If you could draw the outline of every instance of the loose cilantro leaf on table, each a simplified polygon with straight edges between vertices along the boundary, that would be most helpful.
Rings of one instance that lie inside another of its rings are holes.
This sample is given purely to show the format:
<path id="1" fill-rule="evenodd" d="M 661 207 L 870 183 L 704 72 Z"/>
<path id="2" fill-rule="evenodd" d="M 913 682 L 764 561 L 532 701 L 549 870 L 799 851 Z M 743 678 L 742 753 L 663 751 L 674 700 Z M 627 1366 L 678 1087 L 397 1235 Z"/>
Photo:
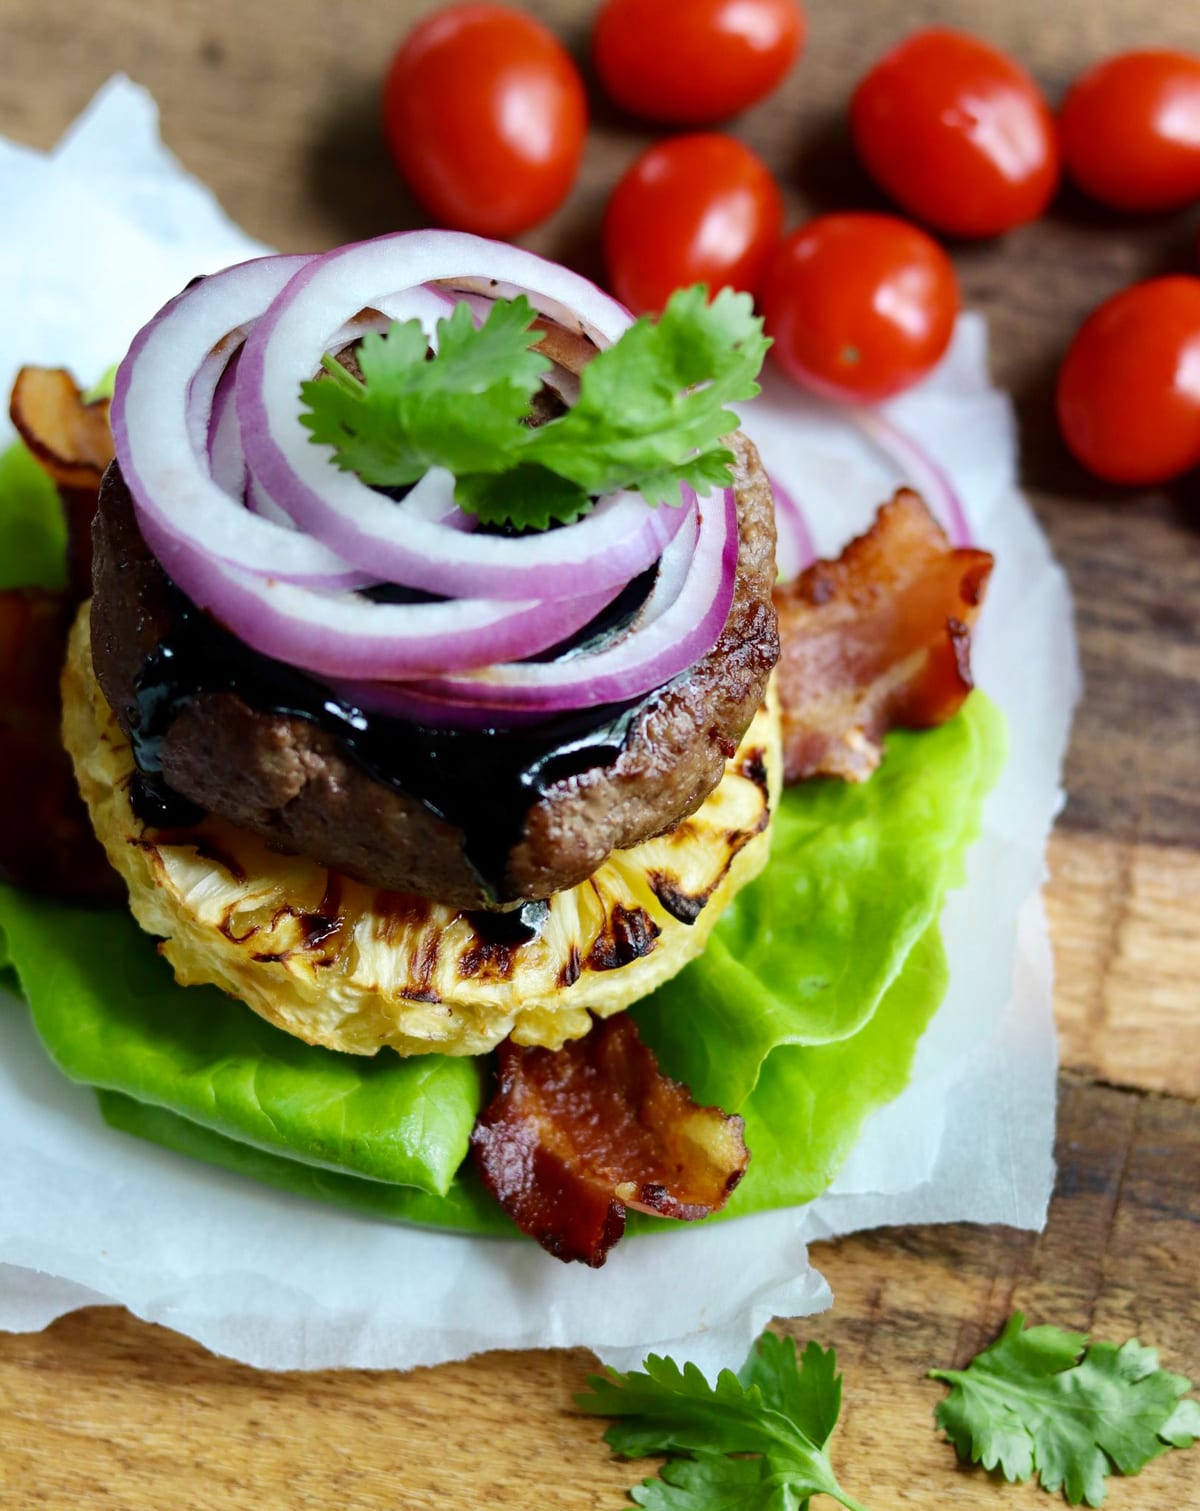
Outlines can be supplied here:
<path id="1" fill-rule="evenodd" d="M 736 414 L 726 406 L 758 393 L 756 378 L 769 345 L 749 296 L 725 289 L 710 304 L 703 286 L 677 291 L 658 320 L 640 319 L 617 342 L 584 366 L 578 400 L 566 413 L 540 426 L 525 424 L 549 361 L 536 350 L 535 312 L 526 297 L 497 301 L 478 328 L 464 303 L 439 324 L 437 354 L 431 356 L 419 321 L 393 324 L 387 333 L 366 335 L 356 353 L 362 381 L 329 357 L 326 377 L 301 385 L 307 412 L 300 417 L 315 441 L 334 448 L 336 464 L 374 486 L 404 486 L 435 465 L 455 473 L 457 503 L 485 521 L 540 529 L 580 517 L 594 496 L 623 489 L 639 491 L 650 503 L 680 503 L 684 484 L 703 494 L 730 482 L 732 455 L 720 440 L 738 425 Z"/>
<path id="2" fill-rule="evenodd" d="M 826 1494 L 852 1511 L 863 1509 L 840 1488 L 824 1448 L 840 1409 L 841 1384 L 833 1351 L 810 1344 L 798 1363 L 793 1342 L 766 1333 L 758 1341 L 738 1376 L 726 1369 L 712 1387 L 698 1368 L 650 1355 L 643 1370 L 590 1377 L 591 1393 L 576 1398 L 584 1411 L 620 1419 L 604 1434 L 607 1442 L 621 1457 L 670 1456 L 657 1479 L 648 1479 L 630 1492 L 634 1501 L 652 1511 L 797 1511 L 811 1495 Z"/>
<path id="3" fill-rule="evenodd" d="M 1120 1347 L 1046 1325 L 1024 1330 L 1024 1316 L 1015 1312 L 1000 1337 L 963 1371 L 933 1370 L 932 1377 L 952 1385 L 951 1394 L 936 1408 L 936 1420 L 962 1458 L 1002 1472 L 1008 1481 L 1027 1480 L 1036 1470 L 1043 1489 L 1063 1492 L 1069 1503 L 1099 1507 L 1104 1501 L 1106 1476 L 1115 1471 L 1132 1476 L 1169 1448 L 1189 1447 L 1200 1434 L 1200 1401 L 1182 1399 L 1193 1386 L 1188 1378 L 1159 1369 L 1157 1354 L 1133 1338 Z"/>

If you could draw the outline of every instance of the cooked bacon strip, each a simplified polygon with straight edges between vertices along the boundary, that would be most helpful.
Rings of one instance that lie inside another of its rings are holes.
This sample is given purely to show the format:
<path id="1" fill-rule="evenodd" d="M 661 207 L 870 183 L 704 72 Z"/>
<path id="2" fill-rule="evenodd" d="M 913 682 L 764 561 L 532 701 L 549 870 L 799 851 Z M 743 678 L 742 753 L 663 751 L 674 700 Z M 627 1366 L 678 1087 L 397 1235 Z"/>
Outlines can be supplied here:
<path id="1" fill-rule="evenodd" d="M 68 527 L 68 566 L 71 589 L 76 602 L 91 594 L 91 526 L 102 476 L 113 456 L 108 399 L 87 402 L 67 370 L 26 367 L 19 372 L 10 399 L 10 417 L 30 452 L 59 488 Z"/>
<path id="2" fill-rule="evenodd" d="M 518 1227 L 556 1257 L 599 1267 L 625 1230 L 626 1208 L 689 1222 L 722 1208 L 749 1163 L 741 1118 L 695 1104 L 685 1086 L 663 1075 L 632 1020 L 621 1014 L 595 1025 L 589 1034 L 557 1051 L 516 1046 L 510 1039 L 500 1046 L 497 1091 L 477 1121 L 472 1137 L 473 1155 L 486 1185 Z"/>
<path id="3" fill-rule="evenodd" d="M 970 628 L 977 616 L 994 560 L 988 552 L 953 548 L 917 493 L 904 489 L 880 509 L 872 528 L 849 544 L 836 561 L 817 561 L 795 580 L 775 588 L 781 645 L 778 679 L 782 704 L 786 780 L 793 783 L 818 774 L 865 781 L 881 762 L 883 737 L 892 727 L 930 728 L 954 716 L 971 689 Z"/>
<path id="4" fill-rule="evenodd" d="M 58 896 L 93 901 L 119 901 L 124 892 L 95 838 L 60 737 L 59 677 L 73 610 L 65 595 L 35 590 L 0 591 L 0 879 Z"/>

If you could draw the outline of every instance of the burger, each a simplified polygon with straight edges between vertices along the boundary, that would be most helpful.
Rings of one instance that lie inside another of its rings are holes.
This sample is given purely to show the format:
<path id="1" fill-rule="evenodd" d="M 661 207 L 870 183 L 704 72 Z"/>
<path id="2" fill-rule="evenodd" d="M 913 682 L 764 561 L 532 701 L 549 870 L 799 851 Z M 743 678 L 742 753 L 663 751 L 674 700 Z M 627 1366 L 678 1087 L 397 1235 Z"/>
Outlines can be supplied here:
<path id="1" fill-rule="evenodd" d="M 455 233 L 417 231 L 306 257 L 264 257 L 193 282 L 140 332 L 117 372 L 110 414 L 80 402 L 58 446 L 46 443 L 18 385 L 13 418 L 62 486 L 84 418 L 110 420 L 113 451 L 94 500 L 92 592 L 70 628 L 62 678 L 62 738 L 104 863 L 101 891 L 118 875 L 136 926 L 103 911 L 110 971 L 69 1023 L 38 965 L 62 905 L 0 892 L 0 923 L 40 1032 L 67 1073 L 96 1086 L 115 1125 L 263 1179 L 402 1219 L 529 1235 L 557 1257 L 600 1265 L 630 1217 L 689 1221 L 807 1198 L 827 1184 L 869 1108 L 896 1093 L 946 981 L 936 922 L 1003 746 L 995 712 L 971 687 L 968 646 L 992 561 L 984 552 L 952 548 L 916 495 L 900 493 L 842 556 L 777 584 L 773 487 L 730 405 L 752 399 L 767 344 L 747 296 L 682 290 L 657 321 L 637 320 L 581 278 L 525 252 Z M 50 644 L 68 617 L 60 600 L 42 615 Z M 70 857 L 54 871 L 61 892 L 83 863 Z"/>

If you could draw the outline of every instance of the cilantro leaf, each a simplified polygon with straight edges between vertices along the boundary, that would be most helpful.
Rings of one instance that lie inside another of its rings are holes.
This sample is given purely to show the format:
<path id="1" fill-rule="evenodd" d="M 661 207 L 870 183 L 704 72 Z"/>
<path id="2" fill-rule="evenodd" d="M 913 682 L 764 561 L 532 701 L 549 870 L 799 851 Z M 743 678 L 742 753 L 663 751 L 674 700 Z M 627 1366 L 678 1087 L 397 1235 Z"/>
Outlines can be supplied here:
<path id="1" fill-rule="evenodd" d="M 1028 1479 L 1037 1470 L 1043 1489 L 1062 1492 L 1070 1504 L 1102 1505 L 1107 1475 L 1115 1471 L 1131 1476 L 1169 1448 L 1190 1446 L 1200 1432 L 1200 1402 L 1181 1399 L 1192 1387 L 1189 1379 L 1160 1369 L 1157 1354 L 1133 1338 L 1120 1347 L 1105 1343 L 1089 1344 L 1086 1336 L 1047 1326 L 1025 1329 L 1022 1313 L 1015 1313 L 999 1338 L 962 1371 L 934 1370 L 931 1377 L 952 1385 L 951 1393 L 936 1409 L 935 1417 L 961 1458 L 1001 1471 L 1009 1481 Z"/>
<path id="2" fill-rule="evenodd" d="M 649 484 L 651 501 L 679 500 L 678 483 L 685 480 L 705 493 L 718 476 L 723 486 L 729 482 L 729 455 L 719 444 L 721 437 L 738 428 L 738 417 L 726 405 L 753 397 L 760 391 L 756 379 L 769 345 L 749 295 L 723 288 L 710 304 L 703 284 L 675 292 L 657 321 L 641 318 L 612 347 L 596 356 L 582 371 L 579 399 L 563 417 L 530 433 L 526 449 L 538 461 L 595 494 Z M 718 474 L 705 454 L 720 451 Z"/>
<path id="3" fill-rule="evenodd" d="M 394 322 L 386 333 L 368 333 L 356 351 L 362 382 L 331 358 L 325 361 L 327 377 L 303 383 L 300 391 L 309 411 L 299 417 L 315 441 L 335 447 L 337 465 L 376 486 L 398 486 L 414 482 L 431 466 L 442 466 L 457 474 L 500 472 L 516 465 L 533 393 L 552 364 L 532 348 L 534 309 L 523 296 L 511 301 L 495 301 L 482 325 L 476 328 L 469 306 L 462 302 L 438 325 L 438 352 L 432 360 L 420 321 Z"/>
<path id="4" fill-rule="evenodd" d="M 798 1367 L 795 1341 L 767 1331 L 759 1337 L 739 1374 L 738 1379 L 747 1390 L 757 1386 L 766 1405 L 791 1419 L 809 1439 L 823 1448 L 831 1437 L 840 1413 L 843 1378 L 837 1373 L 835 1349 L 824 1350 L 815 1342 L 808 1342 Z"/>
<path id="5" fill-rule="evenodd" d="M 773 1474 L 765 1459 L 704 1456 L 696 1459 L 672 1459 L 663 1466 L 657 1478 L 648 1479 L 630 1492 L 633 1501 L 651 1511 L 797 1511 L 801 1504 L 800 1497 L 787 1478 Z"/>
<path id="6" fill-rule="evenodd" d="M 488 522 L 537 529 L 578 519 L 595 496 L 623 489 L 638 491 L 652 504 L 681 503 L 683 484 L 703 495 L 730 482 L 733 458 L 721 439 L 738 426 L 737 415 L 726 406 L 758 393 L 756 378 L 768 345 L 749 296 L 723 289 L 710 304 L 703 285 L 675 293 L 658 321 L 640 319 L 610 348 L 594 357 L 582 370 L 579 399 L 564 415 L 531 427 L 532 399 L 551 363 L 537 351 L 533 309 L 525 297 L 496 301 L 479 327 L 465 302 L 438 324 L 438 352 L 432 357 L 420 322 L 410 321 L 364 337 L 355 352 L 361 380 L 332 358 L 325 358 L 326 376 L 301 384 L 302 422 L 316 442 L 333 448 L 335 464 L 377 487 L 412 484 L 432 465 L 454 473 L 458 505 Z"/>
<path id="7" fill-rule="evenodd" d="M 606 1441 L 621 1456 L 674 1455 L 657 1479 L 648 1480 L 631 1492 L 634 1501 L 658 1511 L 794 1511 L 810 1496 L 825 1493 L 853 1511 L 862 1510 L 839 1486 L 823 1446 L 836 1418 L 841 1392 L 833 1353 L 810 1347 L 798 1365 L 794 1345 L 764 1338 L 756 1345 L 740 1376 L 723 1370 L 712 1387 L 697 1367 L 650 1355 L 641 1371 L 590 1377 L 591 1394 L 576 1398 L 583 1410 L 619 1419 L 606 1433 Z M 802 1424 L 823 1435 L 815 1441 Z"/>
<path id="8" fill-rule="evenodd" d="M 461 477 L 456 485 L 456 500 L 461 508 L 489 524 L 519 523 L 522 527 L 544 530 L 554 521 L 564 524 L 574 522 L 593 507 L 591 498 L 579 486 L 536 464 L 525 463 L 501 475 L 480 473 Z"/>

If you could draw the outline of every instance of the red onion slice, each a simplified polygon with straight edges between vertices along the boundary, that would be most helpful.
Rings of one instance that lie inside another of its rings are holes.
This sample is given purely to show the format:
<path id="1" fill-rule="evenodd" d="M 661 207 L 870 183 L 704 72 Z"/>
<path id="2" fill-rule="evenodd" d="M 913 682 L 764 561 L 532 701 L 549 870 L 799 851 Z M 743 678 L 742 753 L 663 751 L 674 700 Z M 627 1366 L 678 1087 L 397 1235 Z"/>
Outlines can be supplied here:
<path id="1" fill-rule="evenodd" d="M 816 559 L 816 550 L 804 513 L 789 491 L 783 487 L 776 476 L 772 474 L 768 476 L 774 500 L 777 531 L 777 566 L 780 580 L 791 580 Z"/>
<path id="2" fill-rule="evenodd" d="M 339 684 L 338 693 L 361 706 L 399 712 L 413 708 L 413 700 L 426 699 L 428 708 L 477 705 L 489 716 L 514 710 L 540 710 L 544 713 L 623 702 L 644 696 L 690 668 L 713 648 L 727 619 L 735 591 L 739 544 L 736 499 L 732 490 L 724 490 L 699 503 L 699 528 L 686 573 L 670 605 L 614 644 L 593 654 L 551 663 L 494 665 L 466 675 L 433 677 L 393 691 L 359 682 Z"/>
<path id="3" fill-rule="evenodd" d="M 460 509 L 455 501 L 455 478 L 444 468 L 431 468 L 404 498 L 396 506 L 405 517 L 444 525 L 457 530 L 473 530 L 478 524 L 478 520 Z"/>
<path id="4" fill-rule="evenodd" d="M 249 512 L 226 493 L 210 474 L 205 445 L 199 453 L 192 437 L 197 413 L 212 414 L 192 384 L 203 370 L 203 388 L 217 388 L 214 351 L 232 352 L 287 279 L 310 260 L 302 257 L 258 259 L 209 276 L 173 300 L 138 335 L 117 373 L 110 414 L 117 457 L 143 527 L 178 544 L 174 555 L 184 575 L 191 576 L 185 560 L 206 563 L 212 558 L 295 582 L 322 584 L 361 578 L 362 573 L 315 540 Z M 189 583 L 179 578 L 179 586 L 189 593 Z"/>
<path id="5" fill-rule="evenodd" d="M 334 683 L 334 691 L 345 701 L 359 707 L 438 727 L 467 729 L 510 728 L 543 721 L 551 710 L 515 707 L 490 701 L 486 694 L 471 694 L 468 700 L 436 691 L 433 683 L 356 682 Z M 604 650 L 616 648 L 635 634 L 643 634 L 673 606 L 686 586 L 697 544 L 699 515 L 693 499 L 686 523 L 661 556 L 653 587 L 629 626 L 610 640 Z M 563 708 L 581 706 L 569 697 Z M 586 665 L 594 665 L 594 659 L 588 659 Z"/>
<path id="6" fill-rule="evenodd" d="M 272 579 L 210 560 L 205 574 L 193 573 L 187 592 L 252 648 L 265 655 L 325 678 L 364 677 L 396 680 L 440 671 L 478 667 L 497 659 L 529 657 L 576 633 L 605 608 L 615 595 L 611 589 L 582 599 L 525 602 L 466 600 L 413 604 L 378 604 L 346 592 L 324 592 Z M 158 537 L 152 525 L 146 540 L 169 574 L 179 581 L 171 540 Z"/>
<path id="7" fill-rule="evenodd" d="M 240 351 L 233 356 L 223 371 L 214 392 L 207 430 L 206 449 L 210 473 L 217 485 L 235 501 L 244 498 L 247 492 L 247 473 L 234 400 L 234 380 Z"/>
<path id="8" fill-rule="evenodd" d="M 903 481 L 921 493 L 942 522 L 953 545 L 957 547 L 968 547 L 974 544 L 971 529 L 962 500 L 945 470 L 916 440 L 877 410 L 855 407 L 846 411 L 859 432 L 896 466 Z"/>
<path id="9" fill-rule="evenodd" d="M 140 333 L 118 373 L 112 413 L 117 453 L 147 542 L 181 590 L 259 652 L 333 682 L 359 701 L 446 724 L 521 724 L 559 710 L 630 701 L 673 679 L 711 649 L 727 617 L 737 577 L 737 513 L 732 492 L 655 511 L 633 495 L 610 495 L 574 526 L 516 537 L 490 534 L 455 505 L 453 476 L 434 467 L 397 500 L 338 470 L 299 424 L 299 386 L 325 356 L 394 321 L 417 318 L 436 348 L 438 320 L 464 299 L 482 319 L 491 299 L 525 293 L 542 313 L 604 347 L 620 336 L 633 317 L 585 281 L 528 253 L 452 232 L 392 236 L 317 258 L 262 258 L 204 279 L 173 301 Z M 631 623 L 604 643 L 546 664 L 527 660 L 578 634 L 641 572 L 658 560 L 654 585 Z M 360 597 L 354 590 L 384 579 L 444 596 L 435 602 L 391 603 Z M 563 368 L 550 376 L 567 403 L 577 396 L 577 377 Z"/>
<path id="10" fill-rule="evenodd" d="M 314 445 L 299 421 L 301 405 L 297 375 L 317 368 L 331 334 L 353 310 L 407 297 L 434 298 L 420 286 L 433 277 L 456 283 L 498 274 L 556 310 L 570 302 L 575 311 L 571 323 L 609 345 L 630 325 L 628 313 L 581 278 L 524 251 L 458 233 L 413 232 L 395 235 L 332 252 L 300 269 L 250 335 L 239 367 L 237 402 L 248 466 L 269 494 L 302 527 L 344 558 L 389 579 L 436 593 L 518 598 L 554 594 L 573 596 L 623 584 L 652 563 L 681 524 L 679 509 L 651 509 L 637 494 L 613 494 L 577 523 L 533 537 L 503 538 L 400 517 L 387 497 L 331 465 L 331 449 Z"/>

